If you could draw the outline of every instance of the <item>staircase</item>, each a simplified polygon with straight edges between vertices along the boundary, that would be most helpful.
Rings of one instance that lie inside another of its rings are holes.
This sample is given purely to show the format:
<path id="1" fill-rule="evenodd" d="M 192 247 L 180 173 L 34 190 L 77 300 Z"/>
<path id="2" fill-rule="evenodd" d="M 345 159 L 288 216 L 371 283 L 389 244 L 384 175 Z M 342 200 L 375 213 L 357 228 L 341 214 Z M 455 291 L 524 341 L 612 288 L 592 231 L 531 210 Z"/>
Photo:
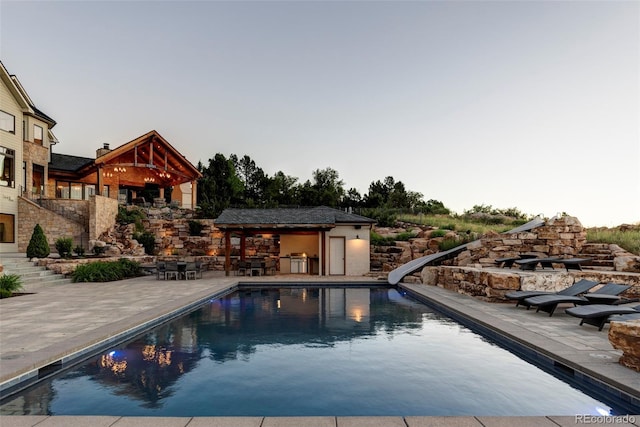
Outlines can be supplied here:
<path id="1" fill-rule="evenodd" d="M 581 251 L 578 256 L 582 258 L 590 258 L 593 260 L 586 265 L 583 265 L 583 269 L 610 271 L 615 270 L 614 263 L 614 257 L 608 243 L 588 243 L 583 246 Z"/>
<path id="2" fill-rule="evenodd" d="M 21 292 L 34 292 L 43 287 L 61 284 L 72 283 L 71 279 L 67 278 L 63 275 L 57 274 L 52 271 L 40 266 L 35 266 L 24 253 L 4 253 L 0 255 L 0 264 L 4 267 L 3 274 L 16 274 L 21 277 L 23 288 Z"/>

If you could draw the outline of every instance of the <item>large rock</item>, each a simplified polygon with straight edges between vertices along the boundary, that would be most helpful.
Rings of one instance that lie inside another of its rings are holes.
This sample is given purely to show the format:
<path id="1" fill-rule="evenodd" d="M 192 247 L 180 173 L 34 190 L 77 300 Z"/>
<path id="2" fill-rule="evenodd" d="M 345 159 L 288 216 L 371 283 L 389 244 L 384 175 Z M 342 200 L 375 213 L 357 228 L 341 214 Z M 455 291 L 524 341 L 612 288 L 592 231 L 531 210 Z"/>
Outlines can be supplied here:
<path id="1" fill-rule="evenodd" d="M 634 320 L 630 321 L 622 322 L 611 321 L 608 338 L 613 347 L 623 351 L 623 354 L 619 360 L 620 364 L 636 371 L 640 372 L 640 320 Z"/>
<path id="2" fill-rule="evenodd" d="M 640 256 L 628 255 L 630 256 L 619 256 L 614 258 L 614 263 L 615 271 L 628 272 L 640 273 Z"/>

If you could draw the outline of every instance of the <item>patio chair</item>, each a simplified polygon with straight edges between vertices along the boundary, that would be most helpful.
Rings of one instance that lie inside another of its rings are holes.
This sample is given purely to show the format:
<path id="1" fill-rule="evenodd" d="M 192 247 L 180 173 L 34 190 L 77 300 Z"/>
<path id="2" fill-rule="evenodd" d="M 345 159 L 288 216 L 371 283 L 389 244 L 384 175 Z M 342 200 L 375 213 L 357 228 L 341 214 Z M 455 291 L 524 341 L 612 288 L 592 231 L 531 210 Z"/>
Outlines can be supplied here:
<path id="1" fill-rule="evenodd" d="M 602 299 L 612 304 L 621 300 L 620 294 L 631 287 L 628 285 L 618 284 L 612 283 L 608 283 L 597 290 L 586 294 L 573 296 L 571 295 L 542 295 L 526 298 L 525 302 L 529 307 L 536 306 L 537 308 L 536 312 L 543 311 L 549 314 L 550 318 L 553 315 L 558 305 L 562 303 L 573 303 L 574 306 L 590 304 L 601 296 L 605 296 Z"/>
<path id="2" fill-rule="evenodd" d="M 249 263 L 246 261 L 241 261 L 243 260 L 239 261 L 238 260 L 238 264 L 237 275 L 246 275 L 247 270 L 249 266 Z"/>
<path id="3" fill-rule="evenodd" d="M 165 262 L 157 262 L 156 265 L 156 275 L 158 281 L 162 275 L 163 280 L 167 279 L 166 278 L 166 266 Z"/>
<path id="4" fill-rule="evenodd" d="M 196 277 L 198 278 L 202 278 L 203 268 L 203 263 L 200 261 L 196 261 L 195 264 Z"/>
<path id="5" fill-rule="evenodd" d="M 252 260 L 250 264 L 251 277 L 252 276 L 261 276 L 263 271 L 263 265 L 264 261 L 258 260 Z"/>
<path id="6" fill-rule="evenodd" d="M 530 307 L 524 302 L 528 298 L 543 295 L 563 295 L 567 296 L 572 295 L 578 295 L 586 292 L 597 285 L 597 282 L 582 279 L 567 288 L 558 292 L 540 291 L 516 291 L 505 294 L 505 297 L 517 301 L 516 306 L 517 307 L 522 304 L 527 306 L 527 310 Z"/>
<path id="7" fill-rule="evenodd" d="M 188 262 L 186 263 L 185 274 L 185 280 L 192 278 L 195 280 L 197 275 L 196 264 L 195 262 Z"/>
<path id="8" fill-rule="evenodd" d="M 640 318 L 640 305 L 632 306 L 611 305 L 601 304 L 594 304 L 590 305 L 585 305 L 566 309 L 565 312 L 570 315 L 581 319 L 580 325 L 587 324 L 599 327 L 600 332 L 608 321 L 621 320 L 625 320 L 623 316 L 617 316 L 620 315 L 628 316 L 626 320 L 633 318 Z"/>
<path id="9" fill-rule="evenodd" d="M 170 262 L 167 262 L 166 265 L 165 275 L 167 279 L 175 278 L 177 281 L 179 278 L 179 276 L 178 263 L 174 261 Z"/>

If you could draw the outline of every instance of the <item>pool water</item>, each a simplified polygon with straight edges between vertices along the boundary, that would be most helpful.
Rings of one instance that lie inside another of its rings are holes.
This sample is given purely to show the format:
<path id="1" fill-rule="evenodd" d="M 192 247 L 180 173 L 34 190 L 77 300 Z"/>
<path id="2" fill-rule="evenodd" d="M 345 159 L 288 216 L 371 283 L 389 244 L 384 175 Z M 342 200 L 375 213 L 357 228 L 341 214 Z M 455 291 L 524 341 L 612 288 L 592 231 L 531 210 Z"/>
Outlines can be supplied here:
<path id="1" fill-rule="evenodd" d="M 199 309 L 169 323 L 158 327 L 132 341 L 110 350 L 34 386 L 0 406 L 0 414 L 103 415 L 136 416 L 220 416 L 479 415 L 563 415 L 616 413 L 611 407 L 530 364 L 420 303 L 387 288 L 284 288 L 243 290 L 222 298 L 211 300 Z"/>

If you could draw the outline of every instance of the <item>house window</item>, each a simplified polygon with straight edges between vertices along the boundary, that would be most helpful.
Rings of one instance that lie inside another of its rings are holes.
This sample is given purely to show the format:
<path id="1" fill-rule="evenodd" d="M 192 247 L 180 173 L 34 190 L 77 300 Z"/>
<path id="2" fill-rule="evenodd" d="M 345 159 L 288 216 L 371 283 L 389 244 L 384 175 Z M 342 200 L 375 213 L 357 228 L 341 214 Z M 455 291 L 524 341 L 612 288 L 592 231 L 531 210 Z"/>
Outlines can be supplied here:
<path id="1" fill-rule="evenodd" d="M 88 200 L 91 195 L 95 195 L 95 190 L 96 186 L 93 184 L 85 184 L 77 182 L 57 181 L 56 184 L 56 198 L 80 200 Z M 104 186 L 103 190 L 108 198 L 108 186 Z"/>
<path id="2" fill-rule="evenodd" d="M 44 166 L 33 164 L 32 181 L 32 194 L 39 195 L 44 195 Z"/>
<path id="3" fill-rule="evenodd" d="M 96 186 L 92 184 L 85 184 L 84 193 L 84 199 L 89 201 L 90 197 L 96 194 L 95 187 L 96 189 Z"/>
<path id="4" fill-rule="evenodd" d="M 27 168 L 27 164 L 26 161 L 23 161 L 22 174 L 22 187 L 21 191 L 26 191 L 27 187 L 27 176 L 26 172 Z"/>
<path id="5" fill-rule="evenodd" d="M 109 195 L 109 187 L 108 185 L 104 185 L 103 187 L 103 191 L 102 196 L 107 197 L 108 199 Z"/>
<path id="6" fill-rule="evenodd" d="M 15 187 L 15 151 L 4 147 L 0 146 L 0 186 L 9 187 Z"/>
<path id="7" fill-rule="evenodd" d="M 0 110 L 0 129 L 15 134 L 15 116 Z"/>
<path id="8" fill-rule="evenodd" d="M 15 243 L 15 216 L 13 215 L 0 213 L 0 243 Z"/>
<path id="9" fill-rule="evenodd" d="M 56 198 L 59 198 L 66 199 L 70 198 L 70 182 L 58 181 L 56 183 Z"/>
<path id="10" fill-rule="evenodd" d="M 34 142 L 39 144 L 42 145 L 43 143 L 43 128 L 37 125 L 34 125 Z"/>

